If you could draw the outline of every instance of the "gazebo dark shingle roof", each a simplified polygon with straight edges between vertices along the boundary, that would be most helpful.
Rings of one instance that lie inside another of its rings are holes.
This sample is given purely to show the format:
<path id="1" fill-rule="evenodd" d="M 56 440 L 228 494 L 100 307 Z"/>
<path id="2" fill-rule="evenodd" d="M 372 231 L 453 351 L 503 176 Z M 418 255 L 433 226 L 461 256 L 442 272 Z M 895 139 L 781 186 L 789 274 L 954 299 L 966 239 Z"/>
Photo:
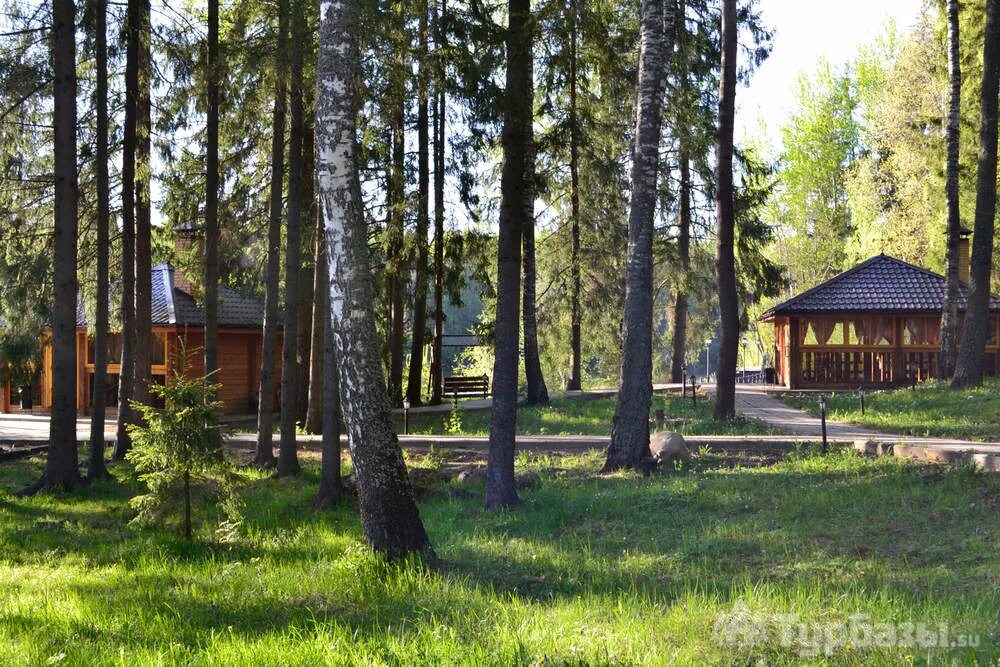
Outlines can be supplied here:
<path id="1" fill-rule="evenodd" d="M 772 308 L 763 314 L 761 319 L 768 319 L 776 315 L 815 314 L 821 313 L 908 312 L 940 312 L 943 306 L 945 280 L 943 276 L 882 253 Z M 967 285 L 961 284 L 959 289 L 958 310 L 964 310 L 966 305 Z M 1000 297 L 991 294 L 990 311 L 1000 311 Z"/>

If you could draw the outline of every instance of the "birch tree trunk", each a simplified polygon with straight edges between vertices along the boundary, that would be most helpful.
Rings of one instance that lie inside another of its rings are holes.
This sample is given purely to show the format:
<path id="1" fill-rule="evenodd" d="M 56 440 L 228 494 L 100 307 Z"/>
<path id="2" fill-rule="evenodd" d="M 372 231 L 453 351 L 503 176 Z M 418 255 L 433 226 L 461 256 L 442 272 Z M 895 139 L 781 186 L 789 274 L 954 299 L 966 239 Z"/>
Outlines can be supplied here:
<path id="1" fill-rule="evenodd" d="M 77 233 L 76 94 L 77 90 L 75 44 L 75 8 L 72 0 L 53 0 L 51 43 L 53 70 L 53 100 L 55 197 L 54 208 L 53 266 L 57 267 L 54 278 L 54 298 L 52 328 L 52 374 L 53 378 L 49 444 L 43 477 L 28 492 L 34 492 L 40 488 L 72 490 L 80 484 L 76 434 L 76 377 Z"/>
<path id="2" fill-rule="evenodd" d="M 317 135 L 319 192 L 329 258 L 331 323 L 339 369 L 339 381 L 350 450 L 357 481 L 363 527 L 368 545 L 391 560 L 416 552 L 433 553 L 413 498 L 412 489 L 394 428 L 380 357 L 374 310 L 374 283 L 370 267 L 366 224 L 363 215 L 356 140 L 356 116 L 359 105 L 357 82 L 360 66 L 358 46 L 359 16 L 358 0 L 322 0 L 321 9 L 320 43 L 317 67 Z"/>
<path id="3" fill-rule="evenodd" d="M 258 396 L 257 437 L 255 463 L 262 466 L 274 465 L 275 461 L 273 450 L 273 402 L 275 390 L 275 370 L 278 324 L 278 315 L 281 239 L 281 216 L 283 203 L 284 147 L 287 97 L 286 80 L 288 12 L 286 3 L 278 3 L 278 37 L 275 58 L 275 92 L 272 129 L 269 217 L 266 266 L 265 273 L 265 301 L 260 376 Z"/>
<path id="4" fill-rule="evenodd" d="M 733 183 L 733 140 L 737 45 L 736 0 L 723 0 L 722 19 L 722 56 L 719 103 L 719 134 L 717 147 L 716 194 L 717 229 L 716 271 L 720 308 L 721 331 L 718 358 L 714 416 L 718 419 L 735 417 L 735 378 L 740 331 L 734 245 L 735 221 Z"/>
<path id="5" fill-rule="evenodd" d="M 290 68 L 290 112 L 289 167 L 285 261 L 285 297 L 283 322 L 280 433 L 279 451 L 276 472 L 280 476 L 296 475 L 300 468 L 297 452 L 295 412 L 299 370 L 297 356 L 299 309 L 299 278 L 301 259 L 301 232 L 304 112 L 303 95 L 303 54 L 305 34 L 303 0 L 295 0 L 290 5 L 291 15 Z"/>
<path id="6" fill-rule="evenodd" d="M 998 81 L 1000 70 L 1000 0 L 987 0 L 984 48 L 975 218 L 970 263 L 970 281 L 961 342 L 952 384 L 955 388 L 982 384 L 983 360 L 991 319 L 989 309 L 991 271 L 996 208 L 998 117 Z"/>
<path id="7" fill-rule="evenodd" d="M 95 20 L 95 48 L 96 76 L 95 107 L 96 111 L 95 162 L 97 199 L 96 262 L 96 307 L 94 327 L 94 363 L 91 423 L 89 449 L 88 479 L 101 479 L 110 477 L 104 459 L 107 367 L 108 361 L 107 355 L 109 320 L 109 265 L 110 243 L 109 225 L 110 217 L 109 187 L 108 104 L 107 0 L 93 0 Z"/>
<path id="8" fill-rule="evenodd" d="M 652 394 L 652 242 L 659 161 L 659 144 L 662 121 L 662 108 L 668 59 L 672 48 L 676 11 L 672 0 L 642 0 L 641 11 L 638 84 L 632 164 L 622 350 L 622 365 L 616 407 L 604 470 L 610 471 L 626 467 L 638 468 L 649 455 L 649 411 Z"/>
<path id="9" fill-rule="evenodd" d="M 949 34 L 948 41 L 948 61 L 950 84 L 949 107 L 947 121 L 946 196 L 947 221 L 946 284 L 940 329 L 940 346 L 939 373 L 942 378 L 951 377 L 954 372 L 957 353 L 957 302 L 959 295 L 959 271 L 961 228 L 959 201 L 959 159 L 961 112 L 961 76 L 959 30 L 959 0 L 947 0 L 947 10 Z"/>

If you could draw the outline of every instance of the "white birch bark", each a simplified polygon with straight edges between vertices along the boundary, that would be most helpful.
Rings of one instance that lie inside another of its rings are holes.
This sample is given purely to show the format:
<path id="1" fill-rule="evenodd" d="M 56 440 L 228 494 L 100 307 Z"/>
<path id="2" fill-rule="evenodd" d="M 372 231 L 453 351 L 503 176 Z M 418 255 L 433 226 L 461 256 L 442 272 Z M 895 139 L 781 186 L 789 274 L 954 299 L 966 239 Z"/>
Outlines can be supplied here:
<path id="1" fill-rule="evenodd" d="M 317 115 L 316 130 L 318 190 L 327 243 L 329 270 L 330 314 L 339 372 L 340 393 L 358 490 L 364 531 L 368 545 L 392 560 L 413 552 L 430 552 L 429 541 L 418 513 L 389 408 L 388 393 L 379 358 L 379 343 L 375 326 L 373 277 L 370 267 L 357 164 L 356 130 L 358 59 L 358 0 L 327 0 L 321 3 L 320 43 L 317 70 Z"/>

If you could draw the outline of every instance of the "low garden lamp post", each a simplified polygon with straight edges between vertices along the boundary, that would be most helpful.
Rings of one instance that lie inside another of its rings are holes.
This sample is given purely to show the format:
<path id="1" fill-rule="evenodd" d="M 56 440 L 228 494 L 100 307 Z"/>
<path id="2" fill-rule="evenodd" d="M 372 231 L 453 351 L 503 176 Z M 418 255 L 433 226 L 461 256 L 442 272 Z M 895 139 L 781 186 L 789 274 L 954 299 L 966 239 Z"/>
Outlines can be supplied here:
<path id="1" fill-rule="evenodd" d="M 863 386 L 859 386 L 859 398 L 861 414 L 864 415 L 865 413 L 865 391 Z"/>
<path id="2" fill-rule="evenodd" d="M 682 365 L 682 398 L 686 398 L 686 390 L 687 372 L 686 365 Z"/>
<path id="3" fill-rule="evenodd" d="M 747 340 L 746 335 L 741 333 L 739 339 L 740 346 L 742 354 L 742 370 L 743 382 L 746 382 L 746 365 L 747 367 L 746 348 Z"/>
<path id="4" fill-rule="evenodd" d="M 822 449 L 822 453 L 826 454 L 828 450 L 826 420 L 827 404 L 825 395 L 820 394 L 819 400 L 821 423 Z"/>
<path id="5" fill-rule="evenodd" d="M 408 435 L 408 411 L 410 407 L 410 402 L 409 398 L 404 398 L 402 403 L 403 413 L 403 419 L 404 435 Z"/>

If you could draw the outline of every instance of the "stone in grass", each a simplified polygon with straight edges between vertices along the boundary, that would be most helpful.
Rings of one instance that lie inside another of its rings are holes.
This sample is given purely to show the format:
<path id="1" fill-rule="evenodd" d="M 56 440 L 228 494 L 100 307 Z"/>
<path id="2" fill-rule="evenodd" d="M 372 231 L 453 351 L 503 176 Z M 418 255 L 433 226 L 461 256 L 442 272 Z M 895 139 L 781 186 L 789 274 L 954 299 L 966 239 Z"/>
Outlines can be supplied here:
<path id="1" fill-rule="evenodd" d="M 480 466 L 481 467 L 471 467 L 464 469 L 457 474 L 456 481 L 462 483 L 467 483 L 476 484 L 485 482 L 486 473 L 485 468 Z"/>
<path id="2" fill-rule="evenodd" d="M 858 453 L 865 456 L 887 456 L 893 454 L 893 444 L 879 441 L 869 438 L 864 439 L 856 439 L 853 443 L 853 449 Z"/>
<path id="3" fill-rule="evenodd" d="M 678 460 L 690 461 L 691 454 L 682 435 L 676 432 L 667 431 L 654 433 L 650 439 L 650 450 L 655 463 L 669 465 Z"/>
<path id="4" fill-rule="evenodd" d="M 519 488 L 534 488 L 540 486 L 541 482 L 541 476 L 536 472 L 532 471 L 528 471 L 516 475 L 515 480 L 516 486 Z"/>
<path id="5" fill-rule="evenodd" d="M 431 491 L 440 486 L 445 480 L 440 470 L 431 468 L 413 468 L 409 470 L 409 479 L 414 489 L 418 495 Z"/>
<path id="6" fill-rule="evenodd" d="M 485 467 L 469 467 L 459 472 L 455 479 L 458 483 L 480 484 L 485 482 L 486 476 L 486 471 Z M 518 488 L 533 488 L 541 485 L 541 477 L 537 472 L 531 471 L 520 473 L 515 476 L 515 483 Z"/>

